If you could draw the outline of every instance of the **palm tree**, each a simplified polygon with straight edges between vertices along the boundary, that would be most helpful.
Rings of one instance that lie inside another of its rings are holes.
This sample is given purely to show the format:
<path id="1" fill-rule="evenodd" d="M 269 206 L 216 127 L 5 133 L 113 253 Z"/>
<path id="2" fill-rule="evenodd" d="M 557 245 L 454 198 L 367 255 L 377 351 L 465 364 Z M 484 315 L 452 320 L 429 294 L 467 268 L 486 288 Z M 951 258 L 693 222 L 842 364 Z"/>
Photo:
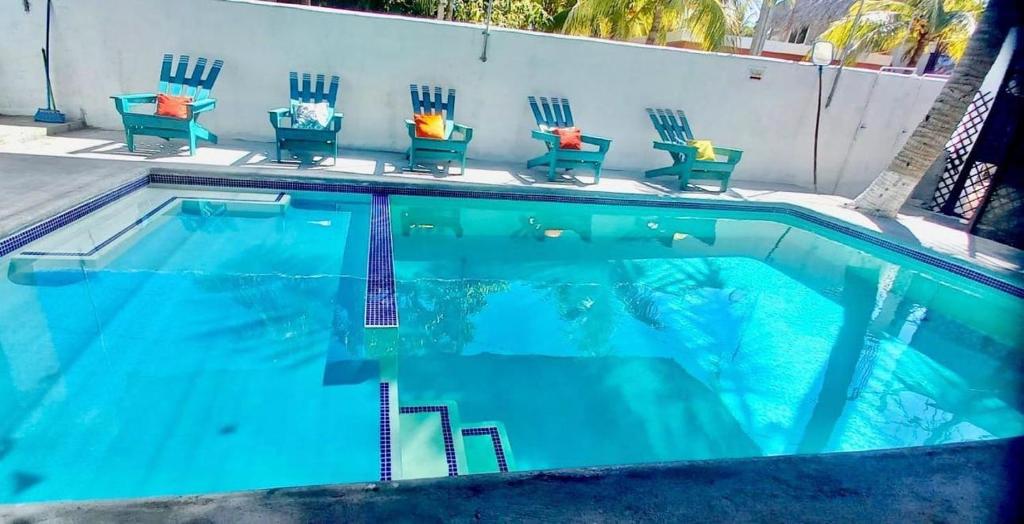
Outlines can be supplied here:
<path id="1" fill-rule="evenodd" d="M 830 41 L 838 47 L 847 49 L 848 60 L 852 62 L 861 54 L 869 52 L 889 52 L 904 45 L 909 45 L 903 56 L 903 63 L 914 67 L 930 44 L 936 44 L 936 51 L 958 60 L 962 57 L 979 15 L 984 9 L 984 0 L 868 0 L 863 3 L 863 12 L 858 22 L 859 3 L 852 4 L 846 17 L 834 22 L 822 35 L 823 39 Z"/>
<path id="2" fill-rule="evenodd" d="M 928 113 L 889 165 L 852 204 L 856 209 L 873 214 L 891 217 L 895 216 L 930 166 L 944 153 L 944 147 L 991 67 L 1011 27 L 1020 23 L 1021 7 L 1017 0 L 989 0 L 987 7 L 957 66 L 936 99 Z"/>
<path id="3" fill-rule="evenodd" d="M 719 48 L 725 43 L 728 36 L 739 32 L 745 4 L 738 0 L 579 0 L 570 10 L 562 31 L 569 34 L 605 37 L 623 40 L 638 37 L 645 36 L 648 44 L 663 43 L 668 32 L 679 27 L 687 29 L 699 42 L 704 49 L 711 50 Z"/>

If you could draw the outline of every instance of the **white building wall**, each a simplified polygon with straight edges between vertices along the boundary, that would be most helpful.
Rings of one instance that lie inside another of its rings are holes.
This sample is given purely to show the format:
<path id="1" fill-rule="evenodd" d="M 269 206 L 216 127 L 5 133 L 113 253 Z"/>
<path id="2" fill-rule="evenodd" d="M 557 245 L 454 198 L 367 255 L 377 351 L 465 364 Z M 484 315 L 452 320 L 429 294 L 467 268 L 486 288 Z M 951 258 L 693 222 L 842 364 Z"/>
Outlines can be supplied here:
<path id="1" fill-rule="evenodd" d="M 525 98 L 530 94 L 570 97 L 578 125 L 586 132 L 615 139 L 606 161 L 609 168 L 648 169 L 668 164 L 668 155 L 650 149 L 654 132 L 643 109 L 648 106 L 685 108 L 697 136 L 746 151 L 734 179 L 810 186 L 817 74 L 814 66 L 783 61 L 507 30 L 493 29 L 487 63 L 479 61 L 483 38 L 479 26 L 238 0 L 54 0 L 53 76 L 60 109 L 99 128 L 120 129 L 121 123 L 109 95 L 155 90 L 163 52 L 224 59 L 226 64 L 213 92 L 219 107 L 202 119 L 220 137 L 271 140 L 273 135 L 265 110 L 287 103 L 289 70 L 336 73 L 342 77 L 340 107 L 346 114 L 341 140 L 344 147 L 399 151 L 408 146 L 403 120 L 411 115 L 408 83 L 438 84 L 458 89 L 457 119 L 475 128 L 471 158 L 524 162 L 542 149 L 528 134 L 534 123 Z M 822 113 L 818 190 L 853 195 L 866 186 L 920 121 L 943 84 L 938 80 L 847 70 L 832 107 Z M 33 0 L 33 13 L 24 15 L 20 1 L 0 4 L 0 28 L 6 30 L 0 49 L 0 113 L 29 114 L 44 100 L 39 56 L 45 1 Z M 751 68 L 764 69 L 762 80 L 749 79 Z M 826 72 L 826 89 L 834 71 Z"/>

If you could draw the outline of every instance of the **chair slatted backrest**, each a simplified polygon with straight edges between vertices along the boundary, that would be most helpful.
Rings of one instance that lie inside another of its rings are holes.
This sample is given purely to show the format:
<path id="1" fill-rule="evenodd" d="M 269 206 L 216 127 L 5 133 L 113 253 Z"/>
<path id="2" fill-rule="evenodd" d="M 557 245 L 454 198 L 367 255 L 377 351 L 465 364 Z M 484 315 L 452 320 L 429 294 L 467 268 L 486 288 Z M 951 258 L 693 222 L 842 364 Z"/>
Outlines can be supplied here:
<path id="1" fill-rule="evenodd" d="M 455 117 L 455 100 L 456 94 L 455 89 L 448 89 L 447 94 L 447 100 L 442 96 L 443 88 L 436 86 L 432 88 L 426 85 L 420 86 L 410 83 L 410 92 L 413 110 L 414 114 L 440 114 L 444 116 L 445 120 L 454 121 Z"/>
<path id="2" fill-rule="evenodd" d="M 567 98 L 552 97 L 550 100 L 546 97 L 538 97 L 532 96 L 528 96 L 529 103 L 537 124 L 542 129 L 573 127 L 574 123 L 569 101 Z"/>
<path id="3" fill-rule="evenodd" d="M 292 106 L 301 103 L 318 103 L 326 101 L 331 109 L 335 108 L 339 89 L 340 77 L 336 75 L 331 75 L 329 84 L 325 88 L 326 76 L 322 74 L 316 74 L 314 85 L 312 74 L 308 73 L 301 73 L 301 84 L 298 72 L 290 72 L 289 76 L 290 84 L 290 100 Z"/>
<path id="4" fill-rule="evenodd" d="M 167 94 L 189 96 L 196 101 L 208 98 L 210 93 L 223 65 L 223 60 L 216 59 L 209 71 L 203 77 L 208 62 L 206 58 L 201 57 L 197 59 L 190 76 L 188 74 L 188 68 L 190 59 L 189 55 L 181 55 L 178 59 L 177 65 L 172 76 L 172 67 L 175 57 L 171 54 L 165 54 L 163 57 L 159 87 L 159 91 Z"/>
<path id="5" fill-rule="evenodd" d="M 652 122 L 662 141 L 673 143 L 684 144 L 689 140 L 693 140 L 693 134 L 686 117 L 684 111 L 659 108 L 645 108 Z"/>

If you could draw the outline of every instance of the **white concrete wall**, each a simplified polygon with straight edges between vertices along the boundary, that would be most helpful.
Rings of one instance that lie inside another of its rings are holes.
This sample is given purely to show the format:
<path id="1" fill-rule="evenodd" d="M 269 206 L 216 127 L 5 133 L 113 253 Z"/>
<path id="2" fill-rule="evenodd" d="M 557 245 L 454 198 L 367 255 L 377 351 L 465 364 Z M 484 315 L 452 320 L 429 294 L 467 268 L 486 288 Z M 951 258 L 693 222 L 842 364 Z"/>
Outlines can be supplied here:
<path id="1" fill-rule="evenodd" d="M 30 12 L 25 12 L 22 0 L 0 1 L 0 87 L 4 92 L 0 94 L 0 114 L 28 115 L 33 114 L 38 107 L 46 105 L 45 79 L 41 51 L 44 46 L 45 36 L 45 0 L 30 0 Z"/>
<path id="2" fill-rule="evenodd" d="M 487 63 L 479 61 L 482 39 L 479 26 L 232 0 L 55 0 L 54 79 L 58 102 L 64 111 L 97 127 L 121 128 L 109 94 L 155 90 L 162 53 L 169 52 L 223 59 L 227 63 L 213 92 L 220 106 L 203 120 L 222 137 L 268 140 L 272 135 L 265 110 L 286 103 L 288 71 L 334 72 L 342 76 L 340 107 L 346 115 L 342 146 L 401 151 L 408 144 L 402 121 L 410 116 L 409 82 L 447 85 L 458 89 L 458 119 L 476 129 L 471 158 L 524 161 L 542 149 L 528 134 L 534 123 L 525 98 L 528 94 L 570 96 L 578 125 L 586 132 L 615 139 L 606 166 L 613 168 L 648 169 L 666 164 L 669 157 L 650 148 L 655 134 L 642 108 L 649 106 L 684 107 L 698 136 L 747 151 L 735 179 L 810 186 L 816 74 L 814 66 L 783 61 L 494 29 Z M 882 169 L 929 108 L 943 83 L 937 80 L 847 70 L 832 106 L 822 114 L 819 190 L 855 195 Z M 0 16 L 11 29 L 0 42 L 0 62 L 13 64 L 0 75 L 0 113 L 27 114 L 42 102 L 42 84 L 31 64 L 41 41 L 41 29 L 32 29 L 28 18 L 41 25 L 42 0 L 33 0 L 35 10 L 30 18 L 21 13 L 21 2 L 5 1 Z M 751 67 L 764 69 L 763 80 L 748 79 Z"/>

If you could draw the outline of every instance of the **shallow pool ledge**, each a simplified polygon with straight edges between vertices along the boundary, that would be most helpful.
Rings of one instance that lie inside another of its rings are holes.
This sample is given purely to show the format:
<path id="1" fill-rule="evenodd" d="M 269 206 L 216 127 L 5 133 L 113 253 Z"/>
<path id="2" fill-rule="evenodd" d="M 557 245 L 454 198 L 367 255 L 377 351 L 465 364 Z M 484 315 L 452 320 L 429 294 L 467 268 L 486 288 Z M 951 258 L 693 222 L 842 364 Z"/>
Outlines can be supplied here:
<path id="1" fill-rule="evenodd" d="M 342 485 L 252 491 L 225 494 L 118 501 L 0 506 L 0 521 L 15 522 L 275 522 L 511 521 L 574 522 L 664 521 L 895 522 L 1021 522 L 1021 502 L 1013 497 L 1021 488 L 1023 437 L 982 442 L 865 452 L 727 460 L 462 477 L 374 484 Z"/>

